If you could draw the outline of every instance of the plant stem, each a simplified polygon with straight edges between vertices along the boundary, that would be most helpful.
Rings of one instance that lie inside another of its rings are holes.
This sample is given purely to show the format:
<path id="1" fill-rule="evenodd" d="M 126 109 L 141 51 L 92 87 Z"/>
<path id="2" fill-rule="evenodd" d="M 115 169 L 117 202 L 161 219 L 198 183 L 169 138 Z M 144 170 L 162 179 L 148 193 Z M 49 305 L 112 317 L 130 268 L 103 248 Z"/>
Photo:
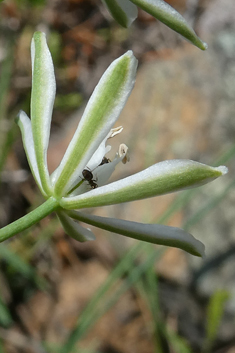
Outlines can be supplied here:
<path id="1" fill-rule="evenodd" d="M 0 229 L 0 242 L 4 241 L 22 231 L 28 228 L 34 224 L 38 222 L 45 217 L 60 207 L 58 201 L 53 197 L 51 197 L 41 205 L 34 210 L 27 214 L 21 218 L 4 227 Z"/>

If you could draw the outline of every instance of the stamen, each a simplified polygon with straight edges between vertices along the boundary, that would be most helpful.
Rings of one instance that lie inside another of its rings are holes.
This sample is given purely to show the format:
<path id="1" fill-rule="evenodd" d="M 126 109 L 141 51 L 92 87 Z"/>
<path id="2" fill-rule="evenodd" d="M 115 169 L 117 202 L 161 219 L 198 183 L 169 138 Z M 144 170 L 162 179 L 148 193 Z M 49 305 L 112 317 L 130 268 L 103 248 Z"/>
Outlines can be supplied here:
<path id="1" fill-rule="evenodd" d="M 130 157 L 128 152 L 128 148 L 125 144 L 121 144 L 119 147 L 119 155 L 121 158 L 124 154 L 123 160 L 122 158 L 122 163 L 125 164 L 130 161 Z"/>

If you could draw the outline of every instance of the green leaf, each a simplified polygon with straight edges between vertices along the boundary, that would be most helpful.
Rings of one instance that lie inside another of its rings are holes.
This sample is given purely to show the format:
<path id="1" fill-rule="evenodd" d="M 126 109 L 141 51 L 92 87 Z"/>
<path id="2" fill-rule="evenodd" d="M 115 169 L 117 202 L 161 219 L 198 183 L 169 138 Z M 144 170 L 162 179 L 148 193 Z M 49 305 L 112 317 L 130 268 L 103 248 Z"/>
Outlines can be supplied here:
<path id="1" fill-rule="evenodd" d="M 214 168 L 200 163 L 189 160 L 168 160 L 156 164 L 138 173 L 131 176 L 104 186 L 95 189 L 89 192 L 73 197 L 62 198 L 60 202 L 61 207 L 68 209 L 77 209 L 102 206 L 138 200 L 164 194 L 181 190 L 187 188 L 193 187 L 207 183 L 227 172 L 227 167 L 222 167 Z"/>
<path id="2" fill-rule="evenodd" d="M 163 0 L 129 0 L 134 4 L 138 6 L 175 31 L 183 36 L 200 49 L 205 50 L 207 49 L 207 44 L 202 41 L 196 34 L 193 29 L 192 29 L 181 15 L 173 8 Z"/>
<path id="3" fill-rule="evenodd" d="M 76 240 L 80 242 L 84 242 L 90 240 L 95 240 L 95 237 L 91 231 L 83 227 L 68 216 L 65 212 L 61 211 L 57 211 L 57 215 L 66 233 L 67 234 Z"/>
<path id="4" fill-rule="evenodd" d="M 129 1 L 125 0 L 102 0 L 102 1 L 107 7 L 109 11 L 115 20 L 122 26 L 126 28 L 130 26 L 132 22 L 137 18 L 138 12 L 137 7 Z"/>
<path id="5" fill-rule="evenodd" d="M 197 240 L 190 234 L 186 232 L 182 229 L 163 225 L 159 224 L 146 224 L 137 222 L 133 222 L 119 219 L 102 217 L 92 215 L 88 215 L 80 212 L 72 211 L 67 211 L 68 215 L 73 218 L 78 220 L 103 229 L 132 238 L 155 244 L 170 246 L 182 249 L 188 252 L 193 255 L 201 257 L 204 256 L 204 246 L 201 242 Z"/>
<path id="6" fill-rule="evenodd" d="M 32 80 L 31 109 L 31 118 L 33 137 L 36 157 L 41 181 L 43 188 L 49 197 L 51 194 L 51 188 L 49 174 L 47 166 L 47 152 L 49 140 L 51 120 L 56 88 L 53 63 L 52 60 L 51 55 L 46 42 L 46 37 L 44 33 L 40 32 L 35 32 L 31 46 L 32 68 L 33 73 Z"/>
<path id="7" fill-rule="evenodd" d="M 115 123 L 129 96 L 133 87 L 135 81 L 137 62 L 132 52 L 128 52 L 113 62 L 105 72 L 95 89 L 88 103 L 82 118 L 74 135 L 59 166 L 52 177 L 54 185 L 54 194 L 59 197 L 72 188 L 77 183 L 78 175 L 81 175 L 82 171 L 100 144 L 107 135 Z"/>
<path id="8" fill-rule="evenodd" d="M 30 169 L 37 184 L 40 190 L 45 197 L 46 193 L 43 188 L 41 182 L 39 173 L 39 169 L 37 163 L 34 145 L 32 130 L 32 126 L 31 121 L 28 117 L 25 112 L 21 111 L 20 111 L 16 120 L 16 122 L 18 125 L 21 131 L 24 148 L 30 168 Z"/>

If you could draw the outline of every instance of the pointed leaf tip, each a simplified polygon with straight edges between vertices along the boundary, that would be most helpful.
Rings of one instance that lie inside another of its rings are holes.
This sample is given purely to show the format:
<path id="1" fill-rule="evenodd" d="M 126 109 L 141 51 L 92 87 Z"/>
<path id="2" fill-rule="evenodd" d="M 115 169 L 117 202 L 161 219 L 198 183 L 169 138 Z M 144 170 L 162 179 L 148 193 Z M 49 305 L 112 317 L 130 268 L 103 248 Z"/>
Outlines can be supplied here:
<path id="1" fill-rule="evenodd" d="M 107 69 L 101 78 L 92 95 L 87 105 L 76 131 L 54 176 L 54 191 L 57 196 L 61 196 L 73 188 L 77 183 L 77 179 L 97 149 L 100 144 L 107 135 L 115 123 L 127 100 L 133 88 L 135 82 L 137 65 L 137 60 L 132 51 L 128 51 L 112 63 Z"/>
<path id="2" fill-rule="evenodd" d="M 180 34 L 189 41 L 196 46 L 202 50 L 207 50 L 207 44 L 202 41 L 191 27 L 186 21 L 180 13 L 178 12 L 166 2 L 162 0 L 129 0 L 134 4 L 138 6 L 145 11 L 163 23 L 176 32 Z"/>
<path id="3" fill-rule="evenodd" d="M 205 247 L 203 243 L 196 239 L 189 233 L 179 228 L 167 226 L 159 224 L 145 224 L 137 222 L 133 222 L 119 219 L 103 217 L 93 215 L 89 215 L 82 212 L 72 211 L 65 211 L 71 217 L 78 220 L 100 228 L 109 231 L 129 237 L 135 239 L 155 244 L 179 248 L 195 256 L 202 257 L 202 259 L 205 255 Z"/>
<path id="4" fill-rule="evenodd" d="M 221 177 L 222 176 L 227 174 L 228 172 L 228 168 L 225 166 L 218 166 L 220 167 L 216 167 L 215 170 L 218 170 L 216 171 L 220 172 Z"/>
<path id="5" fill-rule="evenodd" d="M 47 164 L 47 152 L 49 141 L 51 119 L 55 95 L 56 87 L 53 62 L 46 40 L 46 35 L 42 32 L 35 32 L 31 44 L 32 74 L 32 83 L 31 106 L 31 120 L 33 139 L 37 163 L 39 167 L 39 172 L 42 185 L 47 194 L 51 194 L 51 186 Z"/>
<path id="6" fill-rule="evenodd" d="M 108 205 L 132 201 L 165 194 L 199 186 L 210 182 L 223 175 L 227 172 L 227 167 L 221 166 L 216 168 L 197 162 L 190 160 L 167 160 L 158 163 L 138 173 L 96 189 L 84 194 L 68 198 L 62 198 L 61 202 L 61 206 L 67 209 L 75 209 Z"/>

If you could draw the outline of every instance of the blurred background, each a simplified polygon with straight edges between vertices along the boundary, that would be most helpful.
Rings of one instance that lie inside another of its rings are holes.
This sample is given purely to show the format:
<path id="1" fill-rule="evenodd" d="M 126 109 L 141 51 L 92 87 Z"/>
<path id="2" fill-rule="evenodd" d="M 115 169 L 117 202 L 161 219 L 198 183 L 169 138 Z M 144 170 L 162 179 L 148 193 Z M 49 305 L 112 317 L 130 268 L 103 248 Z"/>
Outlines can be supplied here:
<path id="1" fill-rule="evenodd" d="M 178 249 L 155 246 L 92 228 L 97 238 L 94 242 L 79 243 L 65 235 L 54 214 L 28 230 L 0 245 L 0 353 L 51 353 L 55 352 L 110 353 L 235 353 L 235 226 L 234 221 L 235 185 L 234 177 L 235 91 L 235 0 L 181 0 L 168 2 L 183 15 L 210 48 L 204 53 L 141 10 L 131 29 L 124 29 L 115 23 L 99 0 L 5 0 L 0 5 L 0 227 L 19 218 L 43 202 L 29 170 L 19 130 L 14 121 L 21 108 L 29 115 L 31 82 L 30 42 L 34 32 L 38 30 L 46 32 L 55 67 L 57 94 L 54 108 L 48 157 L 50 172 L 57 167 L 76 127 L 89 97 L 102 74 L 111 62 L 127 50 L 132 49 L 140 64 L 135 87 L 117 124 L 124 126 L 124 131 L 113 140 L 109 158 L 113 158 L 120 143 L 128 145 L 131 159 L 128 164 L 117 167 L 112 180 L 129 175 L 162 160 L 176 158 L 187 158 L 211 165 L 226 164 L 231 173 L 208 185 L 195 189 L 142 201 L 90 210 L 93 214 L 149 223 L 161 223 L 184 228 L 206 244 L 206 259 L 198 259 Z"/>

